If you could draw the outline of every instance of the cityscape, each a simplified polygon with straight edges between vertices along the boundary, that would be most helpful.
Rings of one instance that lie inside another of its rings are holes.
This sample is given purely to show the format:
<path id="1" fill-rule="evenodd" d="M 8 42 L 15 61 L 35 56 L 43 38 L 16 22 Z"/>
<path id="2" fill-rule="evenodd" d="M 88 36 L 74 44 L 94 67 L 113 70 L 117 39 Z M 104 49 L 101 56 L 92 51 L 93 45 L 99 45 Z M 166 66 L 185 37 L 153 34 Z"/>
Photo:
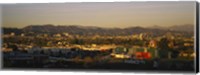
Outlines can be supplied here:
<path id="1" fill-rule="evenodd" d="M 121 25 L 108 25 L 101 23 L 105 25 L 93 25 L 98 21 L 91 20 L 92 25 L 87 25 L 84 19 L 80 19 L 84 15 L 78 15 L 79 17 L 76 21 L 81 23 L 84 20 L 83 24 L 59 24 L 51 23 L 49 18 L 45 19 L 40 19 L 45 21 L 47 20 L 50 22 L 46 24 L 38 24 L 40 21 L 34 24 L 32 23 L 28 25 L 22 26 L 17 24 L 22 24 L 21 21 L 16 18 L 7 15 L 17 16 L 24 14 L 26 18 L 30 11 L 26 12 L 19 11 L 11 12 L 14 8 L 27 11 L 33 8 L 32 14 L 32 15 L 39 14 L 33 12 L 40 11 L 42 15 L 50 16 L 47 14 L 52 12 L 44 12 L 48 7 L 48 5 L 42 6 L 41 10 L 35 5 L 18 5 L 7 5 L 3 6 L 3 19 L 2 36 L 2 61 L 3 61 L 2 66 L 4 68 L 28 68 L 55 69 L 93 69 L 116 70 L 144 70 L 167 71 L 195 71 L 195 60 L 196 55 L 194 45 L 195 38 L 194 33 L 194 24 L 188 20 L 188 23 L 176 25 L 179 21 L 174 22 L 174 25 L 167 26 L 162 25 L 155 25 L 149 26 L 145 25 L 131 25 L 133 21 L 122 21 Z M 96 15 L 100 15 L 96 9 L 90 8 L 93 6 L 100 6 L 95 8 L 102 10 L 100 5 L 109 6 L 113 8 L 111 3 L 104 4 L 102 3 L 95 5 L 91 4 L 83 3 L 80 7 L 85 7 L 84 10 L 89 11 L 95 13 Z M 83 9 L 76 5 L 77 12 L 76 16 L 73 11 L 69 12 L 72 15 L 68 15 L 68 17 L 77 17 L 78 11 Z M 176 6 L 187 6 L 187 4 L 193 4 L 192 2 L 180 3 Z M 122 5 L 115 3 L 113 6 L 120 7 L 126 6 L 122 3 Z M 30 16 L 31 19 L 39 19 L 38 16 Z M 28 20 L 24 19 L 24 23 L 33 21 L 27 18 Z M 63 10 L 55 9 L 55 11 L 60 12 L 64 12 Z M 160 6 L 168 10 L 168 5 L 164 6 Z M 130 25 L 123 26 L 123 23 L 130 23 Z M 71 5 L 72 9 L 77 3 Z M 179 10 L 172 10 L 174 11 L 178 11 L 182 12 L 180 8 Z M 119 8 L 119 11 L 123 9 L 124 10 L 126 8 Z M 176 4 L 172 2 L 175 8 Z M 137 7 L 133 7 L 129 9 L 134 9 Z M 157 7 L 151 7 L 152 10 Z M 69 21 L 66 17 L 66 23 Z M 27 6 L 27 10 L 26 7 L 22 8 L 22 6 Z M 140 5 L 145 3 L 137 3 Z M 163 25 L 167 22 L 163 21 Z M 146 7 L 139 9 L 146 9 Z M 144 21 L 141 22 L 147 22 L 145 19 Z M 15 23 L 17 26 L 12 25 Z M 70 9 L 69 7 L 64 9 Z M 116 13 L 119 15 L 122 13 Z M 183 13 L 184 15 L 189 13 Z M 120 23 L 118 20 L 116 23 Z M 169 9 L 171 12 L 171 7 Z M 112 11 L 117 11 L 113 9 Z M 126 10 L 125 12 L 130 10 Z M 164 14 L 168 14 L 167 12 Z M 99 17 L 97 20 L 99 21 Z"/>

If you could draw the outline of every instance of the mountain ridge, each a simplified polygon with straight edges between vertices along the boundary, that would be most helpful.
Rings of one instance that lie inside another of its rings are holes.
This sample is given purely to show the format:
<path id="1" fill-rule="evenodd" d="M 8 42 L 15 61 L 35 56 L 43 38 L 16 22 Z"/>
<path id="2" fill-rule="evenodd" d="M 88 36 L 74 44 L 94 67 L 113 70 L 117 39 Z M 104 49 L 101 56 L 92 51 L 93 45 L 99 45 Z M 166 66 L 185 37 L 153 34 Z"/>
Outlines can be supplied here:
<path id="1" fill-rule="evenodd" d="M 152 28 L 154 27 L 150 28 L 151 27 L 147 28 L 146 28 L 138 26 L 133 27 L 121 28 L 105 28 L 93 26 L 89 26 L 73 25 L 66 25 L 68 26 L 58 25 L 56 26 L 51 24 L 48 24 L 44 25 L 30 25 L 20 29 L 8 28 L 3 28 L 3 29 L 6 35 L 6 33 L 8 33 L 12 32 L 25 33 L 31 32 L 38 33 L 48 33 L 53 34 L 67 32 L 71 34 L 89 35 L 97 34 L 106 35 L 127 35 L 143 33 L 144 32 L 153 33 L 157 35 L 160 35 L 170 31 L 171 32 L 186 32 L 193 33 L 194 27 L 193 29 L 192 25 L 182 25 L 184 26 L 179 25 L 173 26 L 165 29 L 161 29 L 158 27 Z"/>

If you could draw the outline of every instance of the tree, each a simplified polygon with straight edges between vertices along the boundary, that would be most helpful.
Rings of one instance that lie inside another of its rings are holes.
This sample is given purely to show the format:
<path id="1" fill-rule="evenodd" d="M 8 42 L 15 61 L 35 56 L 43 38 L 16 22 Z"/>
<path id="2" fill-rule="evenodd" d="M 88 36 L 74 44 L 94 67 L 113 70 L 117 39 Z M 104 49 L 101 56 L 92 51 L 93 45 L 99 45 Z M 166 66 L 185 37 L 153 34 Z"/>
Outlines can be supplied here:
<path id="1" fill-rule="evenodd" d="M 169 44 L 169 42 L 167 38 L 162 38 L 159 43 L 158 46 L 159 49 L 162 50 L 169 50 L 168 42 Z"/>
<path id="2" fill-rule="evenodd" d="M 158 49 L 159 57 L 162 58 L 168 58 L 168 52 L 171 50 L 169 46 L 168 47 L 168 43 L 171 42 L 166 38 L 162 38 L 158 44 Z"/>
<path id="3" fill-rule="evenodd" d="M 13 51 L 19 51 L 18 47 L 16 45 L 12 45 L 8 44 L 8 47 L 13 49 Z"/>

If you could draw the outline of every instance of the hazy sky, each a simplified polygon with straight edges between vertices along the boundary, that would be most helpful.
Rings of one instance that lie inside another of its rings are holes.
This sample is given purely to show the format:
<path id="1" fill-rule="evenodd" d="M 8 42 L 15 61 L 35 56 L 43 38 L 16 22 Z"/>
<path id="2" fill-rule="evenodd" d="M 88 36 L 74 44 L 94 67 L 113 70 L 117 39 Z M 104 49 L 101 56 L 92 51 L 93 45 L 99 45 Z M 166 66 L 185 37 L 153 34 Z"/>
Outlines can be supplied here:
<path id="1" fill-rule="evenodd" d="M 77 25 L 88 26 L 109 27 L 121 27 L 121 28 L 134 26 L 138 26 L 147 27 L 156 25 L 163 26 L 179 25 L 186 24 L 194 24 L 195 12 L 195 2 L 124 2 L 122 3 L 65 3 L 57 4 L 53 3 L 49 4 L 13 4 L 3 5 L 2 10 L 3 16 L 2 14 L 3 22 L 3 27 L 16 27 L 21 28 L 30 25 L 55 24 L 56 25 Z"/>

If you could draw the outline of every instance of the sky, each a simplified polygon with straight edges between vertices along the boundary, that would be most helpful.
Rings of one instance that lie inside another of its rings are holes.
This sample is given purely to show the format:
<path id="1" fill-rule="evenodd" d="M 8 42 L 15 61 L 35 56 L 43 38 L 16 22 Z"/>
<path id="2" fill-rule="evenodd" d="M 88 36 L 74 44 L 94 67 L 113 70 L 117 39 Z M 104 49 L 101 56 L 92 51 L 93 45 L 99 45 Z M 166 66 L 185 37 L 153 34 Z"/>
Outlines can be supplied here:
<path id="1" fill-rule="evenodd" d="M 74 25 L 89 26 L 93 26 L 109 28 L 117 27 L 120 28 L 132 27 L 136 26 L 147 27 L 158 26 L 167 27 L 175 25 L 195 24 L 195 2 L 180 2 L 176 1 L 178 2 L 121 2 L 103 3 L 105 2 L 99 3 L 50 3 L 28 4 L 4 4 L 2 7 L 2 23 L 3 27 L 12 27 L 21 28 L 25 27 L 29 25 L 42 25 L 46 24 L 61 25 Z"/>

